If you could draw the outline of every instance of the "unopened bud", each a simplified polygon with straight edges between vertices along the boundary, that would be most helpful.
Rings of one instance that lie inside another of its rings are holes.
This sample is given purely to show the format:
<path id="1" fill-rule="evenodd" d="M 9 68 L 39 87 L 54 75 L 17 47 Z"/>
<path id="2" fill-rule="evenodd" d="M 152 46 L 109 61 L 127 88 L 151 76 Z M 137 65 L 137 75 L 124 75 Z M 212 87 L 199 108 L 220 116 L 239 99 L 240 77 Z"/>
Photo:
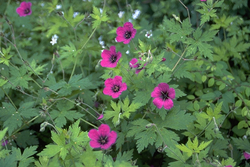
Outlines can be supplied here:
<path id="1" fill-rule="evenodd" d="M 155 124 L 150 123 L 146 125 L 146 128 L 149 128 L 153 126 Z"/>

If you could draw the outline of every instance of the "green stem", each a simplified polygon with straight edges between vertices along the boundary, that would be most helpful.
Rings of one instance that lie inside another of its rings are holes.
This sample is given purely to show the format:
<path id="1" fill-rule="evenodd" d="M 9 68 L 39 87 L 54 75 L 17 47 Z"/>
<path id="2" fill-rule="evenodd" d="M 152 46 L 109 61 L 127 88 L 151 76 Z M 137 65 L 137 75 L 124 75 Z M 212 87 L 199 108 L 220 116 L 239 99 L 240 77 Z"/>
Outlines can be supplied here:
<path id="1" fill-rule="evenodd" d="M 87 40 L 84 44 L 81 49 L 82 50 L 88 42 L 93 35 L 97 28 L 98 27 L 96 27 L 91 34 Z M 77 61 L 77 57 L 76 55 L 75 60 L 72 72 L 71 73 L 70 79 L 68 80 L 70 80 L 74 73 L 76 66 Z"/>
<path id="2" fill-rule="evenodd" d="M 95 128 L 98 129 L 98 127 L 87 121 L 81 118 L 79 119 L 86 123 Z"/>
<path id="3" fill-rule="evenodd" d="M 97 119 L 94 115 L 84 108 L 82 106 L 78 105 L 77 106 L 79 107 L 85 111 L 89 114 L 96 119 Z M 76 105 L 76 103 L 73 101 L 69 99 L 64 97 L 65 100 L 67 100 L 72 103 Z"/>
<path id="4" fill-rule="evenodd" d="M 171 71 L 173 72 L 176 67 L 184 55 L 185 51 L 186 53 L 187 46 L 179 59 Z"/>
<path id="5" fill-rule="evenodd" d="M 2 87 L 1 88 L 10 101 L 17 111 L 17 108 L 11 99 Z"/>
<path id="6" fill-rule="evenodd" d="M 33 118 L 25 124 L 23 125 L 12 134 L 11 136 L 16 134 L 18 132 L 24 127 L 39 117 L 41 114 L 37 115 L 37 116 Z"/>

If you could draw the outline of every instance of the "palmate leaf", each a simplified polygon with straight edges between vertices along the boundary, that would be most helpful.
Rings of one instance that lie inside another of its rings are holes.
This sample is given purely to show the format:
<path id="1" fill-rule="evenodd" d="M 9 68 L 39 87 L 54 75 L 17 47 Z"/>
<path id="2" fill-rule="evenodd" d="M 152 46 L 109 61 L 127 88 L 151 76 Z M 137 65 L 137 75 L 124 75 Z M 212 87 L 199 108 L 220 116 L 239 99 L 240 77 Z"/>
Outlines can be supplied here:
<path id="1" fill-rule="evenodd" d="M 192 55 L 196 53 L 198 51 L 203 55 L 206 57 L 207 57 L 212 60 L 213 60 L 213 56 L 212 55 L 213 51 L 212 50 L 212 46 L 206 42 L 212 41 L 213 39 L 213 38 L 218 31 L 206 31 L 202 33 L 202 31 L 198 28 L 193 34 L 194 39 L 189 38 L 187 41 L 187 45 L 188 43 L 189 45 L 187 49 L 186 56 Z"/>
<path id="2" fill-rule="evenodd" d="M 8 68 L 10 68 L 10 72 L 11 76 L 9 79 L 10 83 L 8 83 L 4 85 L 4 89 L 9 88 L 16 88 L 14 87 L 19 86 L 21 87 L 29 89 L 28 88 L 28 81 L 31 80 L 32 80 L 30 76 L 26 74 L 27 72 L 27 70 L 25 66 L 21 66 L 20 68 L 16 68 L 11 66 Z"/>
<path id="3" fill-rule="evenodd" d="M 129 117 L 132 111 L 133 112 L 134 112 L 142 106 L 142 104 L 140 103 L 133 102 L 129 105 L 130 102 L 129 101 L 128 95 L 124 100 L 122 106 L 122 112 L 123 110 L 122 117 L 130 118 Z"/>
<path id="4" fill-rule="evenodd" d="M 9 135 L 16 129 L 19 127 L 21 127 L 25 118 L 29 119 L 30 118 L 33 116 L 39 115 L 38 114 L 38 110 L 33 108 L 34 102 L 29 102 L 22 104 L 18 110 L 15 109 L 11 104 L 2 102 L 3 107 L 0 108 L 0 117 L 2 121 L 4 121 L 3 127 L 8 127 L 8 131 Z"/>
<path id="5" fill-rule="evenodd" d="M 246 152 L 250 152 L 250 144 L 249 140 L 240 138 L 233 138 L 232 136 L 232 139 L 234 143 L 237 147 L 239 149 L 245 150 Z"/>
<path id="6" fill-rule="evenodd" d="M 33 73 L 37 75 L 42 75 L 41 71 L 42 72 L 43 72 L 45 67 L 47 66 L 47 64 L 39 65 L 37 66 L 36 62 L 34 59 L 30 64 L 31 68 L 28 69 L 32 75 Z"/>
<path id="7" fill-rule="evenodd" d="M 12 147 L 12 154 L 15 155 L 17 161 L 19 161 L 19 167 L 26 167 L 36 160 L 33 159 L 35 158 L 30 156 L 33 156 L 36 152 L 37 146 L 33 146 L 26 148 L 23 153 L 22 155 L 21 152 L 19 148 Z"/>
<path id="8" fill-rule="evenodd" d="M 67 123 L 67 120 L 74 121 L 74 119 L 78 119 L 82 117 L 83 115 L 75 110 L 71 110 L 74 106 L 74 104 L 68 101 L 60 101 L 56 106 L 58 110 L 53 110 L 51 111 L 51 115 L 52 119 L 54 119 L 56 126 L 61 128 L 62 127 Z"/>
<path id="9" fill-rule="evenodd" d="M 166 30 L 172 33 L 169 37 L 170 41 L 170 44 L 174 42 L 176 42 L 180 41 L 185 42 L 187 40 L 187 36 L 191 34 L 193 31 L 192 25 L 190 24 L 188 19 L 183 20 L 183 22 L 181 25 L 180 23 L 175 21 L 176 20 L 169 20 L 165 18 L 164 19 L 163 25 L 166 27 Z"/>

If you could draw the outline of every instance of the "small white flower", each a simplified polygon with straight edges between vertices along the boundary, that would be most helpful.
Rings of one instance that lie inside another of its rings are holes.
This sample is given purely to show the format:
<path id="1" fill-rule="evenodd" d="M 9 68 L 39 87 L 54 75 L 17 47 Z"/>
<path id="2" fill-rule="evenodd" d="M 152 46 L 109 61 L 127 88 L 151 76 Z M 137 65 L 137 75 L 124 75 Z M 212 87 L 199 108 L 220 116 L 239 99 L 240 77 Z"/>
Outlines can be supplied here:
<path id="1" fill-rule="evenodd" d="M 56 5 L 56 9 L 61 9 L 62 7 L 62 5 Z"/>
<path id="2" fill-rule="evenodd" d="M 148 31 L 147 31 L 145 35 L 145 37 L 150 38 L 152 35 L 152 30 Z"/>
<path id="3" fill-rule="evenodd" d="M 51 38 L 53 39 L 49 42 L 53 45 L 57 43 L 57 39 L 53 38 Z"/>
<path id="4" fill-rule="evenodd" d="M 99 41 L 99 44 L 102 46 L 104 46 L 104 41 Z"/>
<path id="5" fill-rule="evenodd" d="M 135 10 L 133 15 L 132 16 L 133 19 L 137 19 L 141 12 L 140 10 Z"/>
<path id="6" fill-rule="evenodd" d="M 74 19 L 78 14 L 79 16 L 79 12 L 74 12 L 73 17 Z"/>
<path id="7" fill-rule="evenodd" d="M 44 3 L 41 3 L 41 6 L 44 7 Z"/>
<path id="8" fill-rule="evenodd" d="M 101 15 L 103 13 L 103 9 L 101 8 L 99 8 Z"/>
<path id="9" fill-rule="evenodd" d="M 128 51 L 127 49 L 126 54 L 129 54 L 129 50 Z"/>
<path id="10" fill-rule="evenodd" d="M 58 37 L 56 34 L 52 36 L 52 39 L 56 39 L 57 41 Z"/>
<path id="11" fill-rule="evenodd" d="M 118 17 L 121 18 L 122 18 L 125 12 L 124 11 L 120 11 L 118 14 Z"/>

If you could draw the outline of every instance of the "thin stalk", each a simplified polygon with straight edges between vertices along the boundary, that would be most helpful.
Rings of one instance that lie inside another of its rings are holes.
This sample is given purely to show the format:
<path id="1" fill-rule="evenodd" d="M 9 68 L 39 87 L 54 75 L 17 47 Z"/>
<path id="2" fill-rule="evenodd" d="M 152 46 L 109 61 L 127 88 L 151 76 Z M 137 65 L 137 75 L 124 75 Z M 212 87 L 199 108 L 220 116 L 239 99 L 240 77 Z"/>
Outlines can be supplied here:
<path id="1" fill-rule="evenodd" d="M 84 108 L 82 106 L 78 105 L 76 106 L 78 106 L 89 114 L 96 119 L 97 119 L 94 115 Z M 65 98 L 63 99 L 67 100 L 72 103 L 76 105 L 75 102 L 67 98 Z"/>
<path id="2" fill-rule="evenodd" d="M 187 47 L 186 47 L 181 56 L 171 71 L 173 72 L 176 67 L 184 55 L 184 54 L 186 51 Z"/>
<path id="3" fill-rule="evenodd" d="M 98 129 L 98 127 L 87 121 L 81 118 L 79 119 L 86 123 L 95 128 Z"/>
<path id="4" fill-rule="evenodd" d="M 188 16 L 190 24 L 191 24 L 190 16 L 189 11 L 189 10 L 181 0 L 179 0 L 179 1 L 187 11 Z"/>
<path id="5" fill-rule="evenodd" d="M 17 110 L 17 108 L 11 99 L 2 87 L 1 88 L 9 100 L 16 110 Z"/>

